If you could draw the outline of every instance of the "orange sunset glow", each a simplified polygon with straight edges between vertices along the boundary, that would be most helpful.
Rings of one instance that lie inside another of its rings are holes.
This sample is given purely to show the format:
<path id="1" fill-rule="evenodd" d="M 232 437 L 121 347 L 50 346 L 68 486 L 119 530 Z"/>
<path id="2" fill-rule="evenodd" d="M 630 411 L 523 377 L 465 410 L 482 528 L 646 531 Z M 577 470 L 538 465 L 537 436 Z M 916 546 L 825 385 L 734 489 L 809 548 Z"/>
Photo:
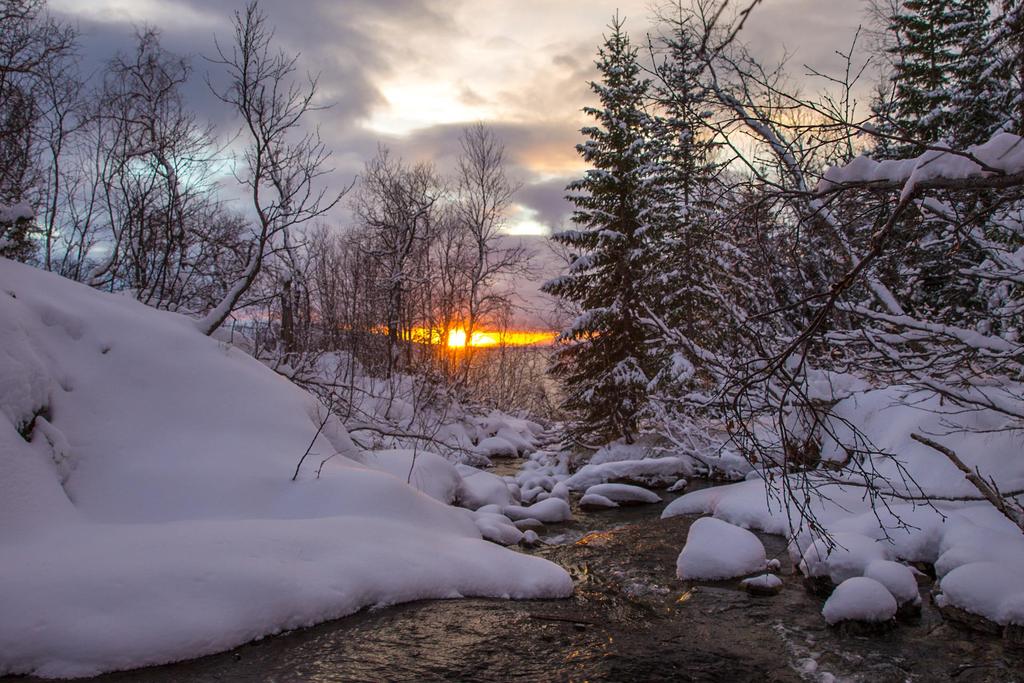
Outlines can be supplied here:
<path id="1" fill-rule="evenodd" d="M 502 346 L 541 346 L 551 344 L 558 333 L 551 331 L 511 331 L 481 330 L 475 331 L 469 336 L 464 328 L 457 328 L 449 330 L 446 335 L 440 330 L 421 327 L 415 327 L 410 330 L 408 338 L 412 341 L 426 344 L 441 345 L 443 338 L 445 347 L 452 349 L 459 349 L 469 347 L 478 348 Z"/>

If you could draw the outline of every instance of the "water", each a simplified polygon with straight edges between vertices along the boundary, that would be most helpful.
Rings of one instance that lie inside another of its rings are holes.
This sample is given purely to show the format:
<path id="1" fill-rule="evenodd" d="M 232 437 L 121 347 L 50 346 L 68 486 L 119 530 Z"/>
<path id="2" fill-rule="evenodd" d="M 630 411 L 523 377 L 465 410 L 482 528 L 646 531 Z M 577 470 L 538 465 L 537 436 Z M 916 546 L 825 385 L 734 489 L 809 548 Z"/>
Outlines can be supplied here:
<path id="1" fill-rule="evenodd" d="M 844 681 L 1024 681 L 1024 655 L 1005 648 L 998 637 L 960 631 L 943 622 L 927 600 L 920 619 L 880 636 L 847 636 L 826 627 L 820 615 L 822 599 L 806 593 L 789 564 L 781 538 L 762 536 L 769 554 L 783 561 L 784 591 L 778 596 L 756 599 L 737 589 L 738 581 L 692 584 L 674 578 L 675 561 L 693 518 L 658 519 L 664 504 L 590 513 L 577 510 L 573 523 L 548 526 L 545 537 L 563 542 L 530 551 L 567 567 L 576 581 L 575 595 L 568 600 L 519 602 L 477 599 L 420 602 L 369 612 L 255 642 L 225 653 L 183 663 L 97 677 L 95 683 L 152 683 L 229 681 L 556 680 L 814 681 L 829 673 Z"/>

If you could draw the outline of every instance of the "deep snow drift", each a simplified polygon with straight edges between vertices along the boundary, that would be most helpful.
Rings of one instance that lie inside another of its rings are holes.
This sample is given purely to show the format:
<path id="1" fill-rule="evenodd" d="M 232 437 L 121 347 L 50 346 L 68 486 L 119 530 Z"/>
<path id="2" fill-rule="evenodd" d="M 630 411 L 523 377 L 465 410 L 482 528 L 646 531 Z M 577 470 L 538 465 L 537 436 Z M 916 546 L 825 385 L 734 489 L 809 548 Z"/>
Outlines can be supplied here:
<path id="1" fill-rule="evenodd" d="M 318 462 L 334 453 L 317 480 L 311 467 L 294 483 L 290 476 L 321 422 L 316 401 L 238 349 L 198 334 L 189 318 L 150 309 L 126 297 L 106 294 L 0 258 L 0 673 L 76 676 L 170 661 L 224 650 L 254 638 L 352 613 L 360 608 L 422 598 L 467 596 L 566 597 L 573 588 L 568 574 L 556 565 L 484 542 L 470 513 L 439 502 L 460 495 L 459 471 L 434 457 L 419 455 L 410 476 L 411 456 L 362 453 L 338 424 L 329 421 L 311 449 Z"/>

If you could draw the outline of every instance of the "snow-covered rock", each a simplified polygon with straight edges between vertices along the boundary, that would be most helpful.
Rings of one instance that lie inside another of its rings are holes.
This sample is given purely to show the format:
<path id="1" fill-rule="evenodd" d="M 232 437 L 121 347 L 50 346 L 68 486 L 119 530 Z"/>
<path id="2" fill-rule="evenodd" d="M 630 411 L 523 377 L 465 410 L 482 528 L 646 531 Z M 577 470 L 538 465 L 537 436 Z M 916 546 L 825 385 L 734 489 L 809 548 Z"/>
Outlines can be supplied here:
<path id="1" fill-rule="evenodd" d="M 770 573 L 766 573 L 757 576 L 748 578 L 741 581 L 741 588 L 752 595 L 759 596 L 764 596 L 775 595 L 782 591 L 783 584 L 782 580 L 774 574 Z"/>
<path id="2" fill-rule="evenodd" d="M 184 659 L 221 651 L 262 636 L 340 617 L 375 604 L 466 595 L 527 598 L 568 596 L 573 588 L 569 575 L 555 564 L 484 542 L 470 512 L 448 506 L 406 484 L 406 478 L 356 461 L 365 458 L 336 420 L 330 418 L 314 440 L 323 410 L 315 399 L 238 349 L 200 334 L 191 318 L 151 309 L 127 297 L 104 293 L 0 258 L 0 675 L 20 673 L 53 677 L 78 676 Z M 424 459 L 425 487 L 443 500 L 450 480 L 435 460 Z M 310 454 L 291 480 L 311 440 Z"/>
<path id="3" fill-rule="evenodd" d="M 846 621 L 877 623 L 891 621 L 897 612 L 897 602 L 884 585 L 874 579 L 863 577 L 852 577 L 839 584 L 825 603 L 821 613 L 829 625 L 836 625 Z"/>
<path id="4" fill-rule="evenodd" d="M 516 457 L 518 454 L 516 447 L 505 438 L 498 436 L 492 436 L 481 440 L 477 445 L 476 450 L 483 455 L 490 457 Z"/>
<path id="5" fill-rule="evenodd" d="M 502 545 L 513 545 L 518 543 L 522 540 L 524 533 L 506 516 L 498 513 L 477 511 L 471 515 L 484 539 Z"/>
<path id="6" fill-rule="evenodd" d="M 719 580 L 742 576 L 763 570 L 766 565 L 766 554 L 763 544 L 754 534 L 747 530 L 711 517 L 697 519 L 691 526 L 685 544 L 677 560 L 677 577 L 686 580 Z"/>
<path id="7" fill-rule="evenodd" d="M 884 560 L 875 560 L 868 564 L 864 572 L 864 576 L 876 580 L 887 588 L 896 600 L 898 605 L 910 604 L 915 605 L 920 603 L 920 596 L 916 578 L 912 570 L 906 565 L 892 561 Z"/>
<path id="8" fill-rule="evenodd" d="M 506 482 L 500 477 L 491 473 L 463 464 L 455 465 L 457 473 L 461 476 L 461 486 L 458 492 L 457 498 L 460 504 L 471 509 L 477 509 L 488 504 L 495 504 L 501 506 L 510 505 L 517 501 Z"/>
<path id="9" fill-rule="evenodd" d="M 588 493 L 581 497 L 579 504 L 582 509 L 587 510 L 594 510 L 618 508 L 619 504 L 612 500 L 604 496 L 597 494 L 592 494 Z"/>
<path id="10" fill-rule="evenodd" d="M 940 585 L 941 593 L 936 602 L 941 606 L 949 605 L 983 617 L 997 624 L 1021 623 L 1021 596 L 1024 592 L 1024 566 L 1013 567 L 998 563 L 985 561 L 966 564 L 954 569 L 942 578 Z"/>
<path id="11" fill-rule="evenodd" d="M 558 498 L 549 498 L 526 507 L 518 506 L 507 506 L 503 508 L 503 513 L 514 521 L 523 519 L 532 518 L 544 523 L 555 523 L 567 521 L 572 517 L 570 506 L 565 501 Z"/>
<path id="12" fill-rule="evenodd" d="M 587 488 L 585 495 L 595 495 L 604 497 L 621 505 L 642 504 L 651 504 L 660 502 L 661 498 L 655 493 L 638 486 L 623 484 L 598 484 Z"/>
<path id="13" fill-rule="evenodd" d="M 634 482 L 654 486 L 665 486 L 676 481 L 682 476 L 692 475 L 694 471 L 691 459 L 683 457 L 664 457 L 639 460 L 626 460 L 587 464 L 565 481 L 567 487 L 575 491 L 582 491 L 595 485 L 610 482 Z"/>

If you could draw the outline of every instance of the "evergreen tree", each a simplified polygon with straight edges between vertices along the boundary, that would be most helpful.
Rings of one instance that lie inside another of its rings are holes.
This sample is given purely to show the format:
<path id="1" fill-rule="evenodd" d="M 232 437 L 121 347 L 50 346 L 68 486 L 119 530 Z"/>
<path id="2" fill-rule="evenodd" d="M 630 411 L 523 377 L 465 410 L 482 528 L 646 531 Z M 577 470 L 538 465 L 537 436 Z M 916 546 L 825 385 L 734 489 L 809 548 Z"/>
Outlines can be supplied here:
<path id="1" fill-rule="evenodd" d="M 596 61 L 602 80 L 590 84 L 601 105 L 583 109 L 598 124 L 581 129 L 588 140 L 576 147 L 579 154 L 591 167 L 582 178 L 566 188 L 575 207 L 573 221 L 576 227 L 552 237 L 575 255 L 565 274 L 546 283 L 543 290 L 561 298 L 580 312 L 577 318 L 561 334 L 562 345 L 557 352 L 552 372 L 563 381 L 565 396 L 563 407 L 575 417 L 570 431 L 582 439 L 611 439 L 621 437 L 631 443 L 638 430 L 638 418 L 644 406 L 651 368 L 646 329 L 642 320 L 648 298 L 642 286 L 649 266 L 645 244 L 658 208 L 648 185 L 653 162 L 650 118 L 643 108 L 650 81 L 642 77 L 636 51 L 623 29 L 623 22 L 616 16 Z"/>
<path id="2" fill-rule="evenodd" d="M 653 90 L 663 115 L 654 118 L 656 151 L 659 161 L 654 167 L 649 184 L 659 207 L 656 233 L 649 242 L 650 290 L 655 300 L 653 311 L 665 325 L 697 347 L 707 349 L 717 346 L 720 329 L 720 303 L 716 295 L 720 260 L 727 250 L 719 242 L 717 219 L 720 213 L 717 176 L 721 168 L 714 162 L 715 142 L 704 120 L 707 103 L 707 93 L 703 81 L 705 63 L 698 58 L 699 42 L 683 21 L 663 44 L 663 61 L 658 67 L 659 85 Z M 688 390 L 681 386 L 664 387 L 684 380 L 679 371 L 692 365 L 688 362 L 680 363 L 680 353 L 687 354 L 673 342 L 660 349 L 657 380 L 662 389 Z M 700 380 L 693 373 L 685 372 L 685 384 Z"/>
<path id="3" fill-rule="evenodd" d="M 992 93 L 999 90 L 995 72 L 989 68 L 993 57 L 980 47 L 985 45 L 989 19 L 987 0 L 904 0 L 899 11 L 890 19 L 889 29 L 895 41 L 889 52 L 893 55 L 893 97 L 888 106 L 875 108 L 888 116 L 880 128 L 882 132 L 904 138 L 909 142 L 892 146 L 896 156 L 915 156 L 923 151 L 923 146 L 945 140 L 958 144 L 970 144 L 987 138 L 997 124 L 991 108 Z"/>

